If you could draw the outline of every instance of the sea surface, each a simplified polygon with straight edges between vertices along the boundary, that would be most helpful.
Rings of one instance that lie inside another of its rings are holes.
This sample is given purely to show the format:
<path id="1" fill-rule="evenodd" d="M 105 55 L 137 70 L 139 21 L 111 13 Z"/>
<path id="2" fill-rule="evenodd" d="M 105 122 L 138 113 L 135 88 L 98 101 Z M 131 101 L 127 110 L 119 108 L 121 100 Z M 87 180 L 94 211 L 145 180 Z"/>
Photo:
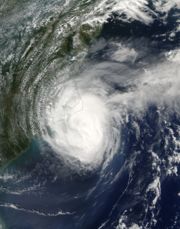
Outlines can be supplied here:
<path id="1" fill-rule="evenodd" d="M 0 0 L 0 195 L 0 228 L 6 229 L 180 229 L 180 0 L 174 0 Z"/>

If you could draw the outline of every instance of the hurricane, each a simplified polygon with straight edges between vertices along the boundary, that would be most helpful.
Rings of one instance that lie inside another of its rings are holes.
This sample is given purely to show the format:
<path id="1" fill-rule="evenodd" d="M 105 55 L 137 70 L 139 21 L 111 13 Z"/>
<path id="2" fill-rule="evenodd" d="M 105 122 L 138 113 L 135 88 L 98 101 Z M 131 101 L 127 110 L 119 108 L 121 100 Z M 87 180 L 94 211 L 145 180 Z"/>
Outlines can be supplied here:
<path id="1" fill-rule="evenodd" d="M 180 229 L 180 33 L 180 2 L 176 0 L 41 0 L 0 0 L 0 228 L 5 229 L 140 229 Z"/>

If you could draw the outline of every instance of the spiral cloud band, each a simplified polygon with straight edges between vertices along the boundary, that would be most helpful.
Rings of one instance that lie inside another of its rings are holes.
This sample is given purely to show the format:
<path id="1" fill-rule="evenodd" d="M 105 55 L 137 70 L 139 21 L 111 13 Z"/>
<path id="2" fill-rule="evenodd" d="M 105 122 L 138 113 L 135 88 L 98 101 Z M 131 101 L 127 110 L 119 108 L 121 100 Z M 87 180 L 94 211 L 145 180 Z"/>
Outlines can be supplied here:
<path id="1" fill-rule="evenodd" d="M 68 83 L 60 92 L 56 99 L 56 100 L 47 113 L 47 121 L 49 126 L 52 131 L 52 136 L 47 137 L 48 142 L 54 146 L 58 152 L 65 152 L 66 154 L 78 159 L 80 161 L 84 163 L 91 164 L 97 164 L 101 162 L 103 158 L 103 155 L 107 148 L 108 141 L 106 133 L 109 133 L 109 124 L 110 120 L 108 108 L 106 106 L 104 99 L 97 95 L 87 91 L 79 89 L 74 85 L 72 83 Z"/>
<path id="2" fill-rule="evenodd" d="M 73 229 L 124 229 L 147 228 L 151 229 L 180 228 L 179 199 L 180 181 L 180 42 L 180 29 L 179 22 L 180 7 L 179 0 L 33 0 L 25 1 L 13 0 L 0 3 L 0 146 L 0 197 L 0 228 L 15 228 Z"/>

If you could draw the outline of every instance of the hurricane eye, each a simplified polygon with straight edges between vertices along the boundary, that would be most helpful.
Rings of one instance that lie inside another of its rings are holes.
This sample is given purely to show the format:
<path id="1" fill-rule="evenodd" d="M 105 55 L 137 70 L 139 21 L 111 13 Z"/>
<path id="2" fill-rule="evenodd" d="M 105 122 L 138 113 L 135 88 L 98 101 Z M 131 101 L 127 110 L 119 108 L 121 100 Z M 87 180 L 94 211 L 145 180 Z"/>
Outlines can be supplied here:
<path id="1" fill-rule="evenodd" d="M 111 118 L 110 108 L 106 102 L 107 98 L 103 97 L 100 93 L 94 93 L 94 90 L 87 92 L 86 88 L 72 87 L 73 81 L 68 83 L 62 93 L 56 97 L 52 107 L 47 110 L 47 121 L 48 125 L 53 133 L 53 137 L 47 134 L 45 138 L 55 151 L 63 156 L 70 156 L 75 158 L 82 163 L 87 164 L 93 167 L 100 165 L 105 155 L 109 149 L 108 145 L 110 140 L 109 138 L 111 134 L 112 129 L 111 124 Z"/>

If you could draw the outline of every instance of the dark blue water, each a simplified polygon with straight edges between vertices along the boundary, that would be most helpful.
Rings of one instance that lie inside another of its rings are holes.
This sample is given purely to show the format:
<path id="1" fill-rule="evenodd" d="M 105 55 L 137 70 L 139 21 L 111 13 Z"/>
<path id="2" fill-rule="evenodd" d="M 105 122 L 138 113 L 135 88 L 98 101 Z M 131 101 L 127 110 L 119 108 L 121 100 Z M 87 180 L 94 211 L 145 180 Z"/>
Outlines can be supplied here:
<path id="1" fill-rule="evenodd" d="M 109 165 L 104 171 L 98 171 L 93 174 L 78 174 L 63 167 L 63 162 L 58 161 L 49 148 L 44 146 L 44 150 L 42 152 L 42 144 L 37 140 L 33 141 L 29 150 L 8 166 L 5 171 L 14 176 L 12 180 L 1 182 L 1 187 L 7 189 L 5 193 L 1 189 L 1 202 L 12 203 L 20 208 L 19 210 L 1 207 L 1 214 L 9 228 L 98 228 L 104 223 L 103 228 L 114 228 L 118 223 L 119 217 L 126 211 L 128 219 L 127 225 L 131 226 L 131 222 L 141 222 L 141 225 L 150 225 L 149 228 L 179 228 L 179 198 L 177 194 L 180 189 L 180 182 L 179 177 L 174 176 L 166 178 L 164 173 L 166 169 L 163 161 L 168 156 L 173 153 L 173 143 L 169 141 L 169 149 L 164 149 L 164 140 L 169 137 L 166 125 L 163 124 L 163 119 L 155 106 L 151 106 L 141 121 L 130 115 L 129 121 L 122 129 L 122 144 L 121 148 Z M 162 192 L 156 208 L 152 210 L 149 206 L 157 193 L 147 192 L 147 187 L 157 176 L 161 176 L 161 188 Z M 169 125 L 175 126 L 179 124 L 179 120 L 173 115 L 169 117 Z M 137 139 L 134 123 L 135 121 L 140 129 L 140 135 Z M 156 215 L 157 225 L 153 227 L 152 214 Z M 152 151 L 155 151 L 160 159 L 159 161 L 153 158 Z M 69 212 L 69 214 L 55 216 L 58 211 Z M 18 194 L 8 193 L 7 190 L 16 192 L 26 190 L 24 193 Z M 38 213 L 27 212 L 30 210 L 37 211 Z M 152 167 L 152 163 L 156 163 L 156 167 Z M 159 165 L 160 171 L 156 170 Z M 27 191 L 31 186 L 32 190 Z"/>
<path id="2" fill-rule="evenodd" d="M 178 164 L 176 174 L 166 175 L 170 167 L 168 158 L 174 155 L 175 150 L 179 155 L 180 149 L 176 144 L 174 138 L 179 139 L 180 115 L 176 109 L 170 111 L 168 106 L 160 107 L 156 104 L 150 103 L 145 113 L 140 118 L 130 110 L 128 114 L 128 121 L 120 125 L 121 135 L 119 150 L 105 168 L 101 167 L 94 171 L 76 171 L 66 165 L 62 159 L 57 157 L 51 148 L 42 139 L 36 138 L 32 140 L 29 148 L 16 159 L 10 162 L 1 172 L 2 176 L 8 175 L 12 177 L 8 179 L 1 178 L 0 191 L 0 214 L 8 229 L 93 229 L 102 228 L 106 229 L 123 228 L 120 220 L 129 228 L 136 223 L 140 228 L 157 229 L 176 229 L 180 228 L 180 185 L 180 168 Z M 99 40 L 104 39 L 106 45 L 100 50 L 88 54 L 87 63 L 101 63 L 109 58 L 107 54 L 111 48 L 109 42 L 113 40 L 118 41 L 129 41 L 132 47 L 140 50 L 140 46 L 144 46 L 145 50 L 134 63 L 125 63 L 132 72 L 138 71 L 141 67 L 164 59 L 164 52 L 176 49 L 180 44 L 180 32 L 177 32 L 171 41 L 167 35 L 178 25 L 178 11 L 175 9 L 169 12 L 166 24 L 161 21 L 162 14 L 158 16 L 150 26 L 137 21 L 129 23 L 121 21 L 116 14 L 112 15 L 104 25 Z M 112 83 L 113 90 L 123 93 L 131 90 L 128 86 Z M 158 189 L 149 189 L 149 185 L 158 179 L 159 183 Z M 153 203 L 157 196 L 157 202 Z"/>

